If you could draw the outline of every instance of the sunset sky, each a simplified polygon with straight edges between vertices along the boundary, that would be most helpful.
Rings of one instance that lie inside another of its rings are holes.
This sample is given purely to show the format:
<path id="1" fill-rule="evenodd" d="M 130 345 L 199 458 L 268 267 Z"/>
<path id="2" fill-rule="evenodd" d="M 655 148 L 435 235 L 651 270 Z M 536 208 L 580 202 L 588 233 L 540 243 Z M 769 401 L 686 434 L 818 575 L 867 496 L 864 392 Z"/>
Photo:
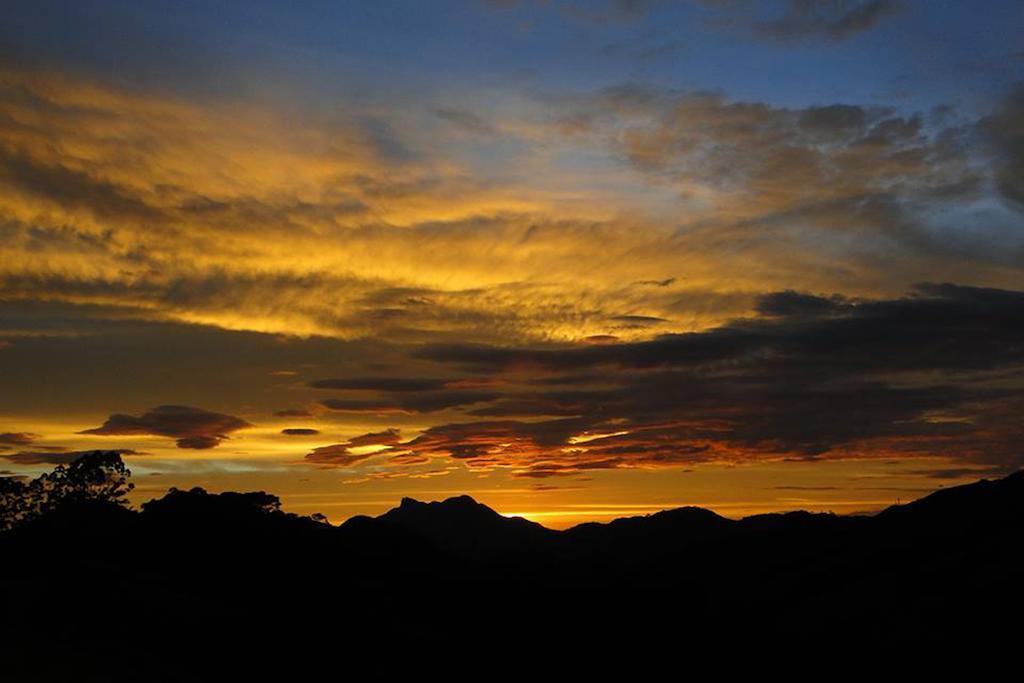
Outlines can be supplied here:
<path id="1" fill-rule="evenodd" d="M 333 521 L 392 508 L 404 495 L 432 501 L 465 492 L 503 513 L 520 514 L 554 527 L 686 505 L 702 505 L 728 516 L 798 508 L 858 513 L 1024 465 L 1024 4 L 1017 0 L 438 0 L 424 1 L 14 0 L 0 23 L 0 473 L 33 476 L 92 448 L 121 449 L 134 474 L 136 503 L 159 496 L 171 486 L 274 492 L 293 513 L 323 512 Z"/>

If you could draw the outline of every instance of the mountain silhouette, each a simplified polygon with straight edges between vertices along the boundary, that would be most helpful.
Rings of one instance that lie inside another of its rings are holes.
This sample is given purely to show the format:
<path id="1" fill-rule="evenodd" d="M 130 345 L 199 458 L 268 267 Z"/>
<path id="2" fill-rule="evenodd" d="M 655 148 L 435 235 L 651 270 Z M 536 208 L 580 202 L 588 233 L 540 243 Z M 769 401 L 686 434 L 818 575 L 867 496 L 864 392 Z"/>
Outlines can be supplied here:
<path id="1" fill-rule="evenodd" d="M 1024 471 L 1020 471 L 998 480 L 983 479 L 974 483 L 941 490 L 904 505 L 896 505 L 883 510 L 874 517 L 880 524 L 913 524 L 947 532 L 952 528 L 967 529 L 981 525 L 1004 525 L 1020 519 L 1024 512 Z"/>
<path id="2" fill-rule="evenodd" d="M 92 680 L 125 680 L 218 680 L 239 675 L 240 658 L 263 674 L 271 662 L 331 662 L 332 644 L 391 665 L 428 661 L 440 651 L 513 658 L 518 648 L 556 642 L 560 652 L 589 652 L 602 643 L 601 653 L 671 653 L 686 648 L 823 646 L 854 642 L 859 647 L 931 646 L 956 642 L 1012 643 L 1016 630 L 1002 627 L 1022 615 L 1024 471 L 1002 479 L 952 487 L 869 516 L 796 512 L 729 519 L 700 508 L 689 507 L 555 531 L 521 518 L 506 517 L 465 495 L 429 503 L 408 498 L 378 517 L 358 516 L 338 526 L 284 512 L 275 496 L 262 492 L 213 494 L 198 488 L 170 492 L 134 511 L 111 501 L 76 499 L 0 533 L 0 581 L 7 618 L 0 621 L 0 638 L 12 680 Z M 196 661 L 231 661 L 230 674 L 197 668 Z M 116 645 L 120 669 L 108 671 L 112 643 Z M 165 662 L 160 677 L 153 673 L 153 661 Z"/>
<path id="3" fill-rule="evenodd" d="M 408 497 L 402 499 L 400 505 L 377 517 L 377 521 L 386 525 L 394 525 L 421 536 L 444 550 L 460 553 L 505 553 L 518 549 L 532 548 L 550 538 L 556 533 L 538 524 L 520 517 L 505 517 L 467 495 L 462 495 L 439 502 L 421 502 Z"/>

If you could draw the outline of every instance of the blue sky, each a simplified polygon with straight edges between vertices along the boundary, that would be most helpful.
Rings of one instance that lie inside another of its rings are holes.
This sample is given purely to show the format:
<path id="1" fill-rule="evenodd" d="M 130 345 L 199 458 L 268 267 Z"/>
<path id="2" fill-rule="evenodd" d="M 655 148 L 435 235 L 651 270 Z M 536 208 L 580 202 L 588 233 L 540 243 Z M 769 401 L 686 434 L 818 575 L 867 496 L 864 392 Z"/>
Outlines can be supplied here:
<path id="1" fill-rule="evenodd" d="M 127 82 L 211 93 L 260 90 L 266 78 L 312 99 L 359 91 L 373 98 L 477 88 L 536 88 L 546 91 L 584 90 L 636 80 L 670 88 L 722 90 L 731 97 L 791 105 L 843 102 L 899 102 L 915 108 L 953 102 L 973 107 L 996 96 L 1015 77 L 1024 9 L 1013 0 L 976 2 L 902 2 L 869 29 L 839 38 L 810 30 L 789 38 L 758 35 L 750 23 L 785 16 L 785 3 L 758 3 L 758 9 L 725 10 L 697 2 L 639 2 L 634 12 L 616 11 L 614 2 L 492 2 L 469 0 L 429 2 L 175 2 L 116 2 L 12 2 L 5 14 L 3 41 L 14 54 Z"/>

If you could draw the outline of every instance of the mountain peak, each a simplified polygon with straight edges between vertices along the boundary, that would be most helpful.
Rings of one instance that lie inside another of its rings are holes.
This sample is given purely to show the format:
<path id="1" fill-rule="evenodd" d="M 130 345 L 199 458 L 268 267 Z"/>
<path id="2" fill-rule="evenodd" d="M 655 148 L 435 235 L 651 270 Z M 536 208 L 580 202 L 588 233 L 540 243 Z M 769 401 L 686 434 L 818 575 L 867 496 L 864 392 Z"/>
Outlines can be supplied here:
<path id="1" fill-rule="evenodd" d="M 460 495 L 440 501 L 424 502 L 407 497 L 402 499 L 399 506 L 379 516 L 378 520 L 398 526 L 423 536 L 440 545 L 450 548 L 493 551 L 517 547 L 554 533 L 537 524 L 521 518 L 507 518 L 468 495 Z"/>
<path id="2" fill-rule="evenodd" d="M 410 497 L 403 497 L 398 507 L 384 514 L 388 515 L 396 511 L 403 511 L 407 513 L 415 511 L 430 511 L 435 514 L 445 512 L 468 511 L 486 512 L 495 516 L 501 516 L 497 512 L 468 495 L 464 494 L 439 501 L 424 502 Z"/>

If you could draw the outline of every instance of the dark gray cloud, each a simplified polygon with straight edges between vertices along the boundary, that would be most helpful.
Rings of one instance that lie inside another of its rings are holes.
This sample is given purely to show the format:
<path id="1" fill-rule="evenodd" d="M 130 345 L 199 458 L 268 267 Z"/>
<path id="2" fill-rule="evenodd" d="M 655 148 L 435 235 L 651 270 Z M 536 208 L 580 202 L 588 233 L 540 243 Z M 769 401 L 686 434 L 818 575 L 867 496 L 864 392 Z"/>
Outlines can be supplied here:
<path id="1" fill-rule="evenodd" d="M 958 479 L 976 479 L 980 477 L 993 476 L 1001 476 L 1005 474 L 1005 468 L 998 466 L 992 466 L 988 467 L 964 467 L 958 468 L 924 469 L 906 470 L 900 473 L 915 476 L 922 476 L 930 478 L 943 480 Z"/>
<path id="2" fill-rule="evenodd" d="M 307 462 L 326 467 L 348 467 L 363 461 L 380 453 L 390 453 L 401 441 L 401 435 L 400 430 L 392 428 L 378 432 L 367 433 L 353 438 L 343 443 L 329 445 L 313 449 L 305 458 Z M 350 449 L 367 446 L 379 446 L 383 448 L 375 451 L 356 453 Z"/>
<path id="3" fill-rule="evenodd" d="M 426 347 L 418 356 L 484 373 L 542 374 L 529 391 L 514 389 L 470 413 L 479 417 L 517 418 L 437 426 L 406 445 L 422 455 L 442 454 L 484 465 L 511 466 L 524 477 L 556 476 L 593 468 L 673 465 L 689 462 L 774 457 L 808 460 L 826 457 L 876 457 L 878 453 L 946 456 L 1006 469 L 1024 464 L 1024 454 L 1017 445 L 1024 434 L 1020 421 L 1008 417 L 1024 405 L 1024 292 L 927 283 L 905 298 L 869 301 L 782 291 L 763 297 L 757 305 L 762 317 L 741 320 L 700 333 L 666 335 L 644 342 L 528 349 L 456 345 Z"/>
<path id="4" fill-rule="evenodd" d="M 758 308 L 774 317 L 739 321 L 704 332 L 662 335 L 650 341 L 552 349 L 505 348 L 475 345 L 429 345 L 417 353 L 420 358 L 463 365 L 482 372 L 495 372 L 517 367 L 540 367 L 561 372 L 597 366 L 615 366 L 631 368 L 680 367 L 700 368 L 715 364 L 749 361 L 763 368 L 830 368 L 832 373 L 873 373 L 936 370 L 951 372 L 991 368 L 1024 360 L 1024 292 L 940 284 L 922 284 L 913 295 L 899 299 L 843 303 L 843 298 L 823 298 L 789 292 L 772 294 L 762 298 Z"/>
<path id="5" fill-rule="evenodd" d="M 373 432 L 352 438 L 347 442 L 352 446 L 383 445 L 394 445 L 399 443 L 401 439 L 401 433 L 399 429 L 394 428 L 390 428 L 379 432 Z"/>
<path id="6" fill-rule="evenodd" d="M 622 315 L 613 317 L 609 320 L 623 325 L 630 326 L 644 327 L 661 324 L 669 321 L 664 318 L 654 316 L 638 315 Z"/>
<path id="7" fill-rule="evenodd" d="M 602 0 L 588 2 L 584 0 L 557 0 L 554 4 L 564 16 L 597 23 L 620 22 L 630 22 L 641 19 L 660 5 L 664 5 L 667 0 Z M 548 0 L 483 0 L 484 4 L 497 10 L 508 11 L 530 6 L 543 7 L 549 4 Z"/>
<path id="8" fill-rule="evenodd" d="M 309 428 L 286 428 L 281 430 L 282 435 L 297 436 L 301 436 L 316 435 L 320 434 L 320 430 Z"/>
<path id="9" fill-rule="evenodd" d="M 233 432 L 253 425 L 237 417 L 186 406 L 164 405 L 156 407 L 140 416 L 135 416 L 124 414 L 113 414 L 99 427 L 82 431 L 81 434 L 102 435 L 156 435 L 174 438 L 178 447 L 185 449 L 207 449 L 216 447 Z"/>
<path id="10" fill-rule="evenodd" d="M 339 467 L 349 467 L 370 458 L 373 454 L 369 453 L 356 454 L 351 452 L 348 444 L 334 444 L 313 449 L 310 453 L 305 456 L 305 460 L 310 463 L 322 466 Z"/>
<path id="11" fill-rule="evenodd" d="M 6 432 L 0 434 L 0 444 L 8 445 L 21 446 L 27 445 L 40 438 L 42 435 L 26 432 Z"/>
<path id="12" fill-rule="evenodd" d="M 1 458 L 20 465 L 65 465 L 85 455 L 96 452 L 93 450 L 87 451 L 65 451 L 61 452 L 45 451 L 23 451 L 10 454 L 0 454 Z M 143 455 L 139 451 L 128 449 L 104 449 L 123 455 Z"/>
<path id="13" fill-rule="evenodd" d="M 1007 96 L 994 113 L 979 123 L 979 128 L 989 141 L 996 158 L 996 181 L 1000 195 L 1020 211 L 1024 211 L 1024 84 L 1018 84 Z"/>
<path id="14" fill-rule="evenodd" d="M 832 0 L 825 2 L 818 0 L 786 0 L 780 3 L 767 2 L 763 0 L 697 0 L 712 12 L 712 22 L 749 31 L 754 36 L 761 39 L 784 42 L 799 42 L 813 40 L 842 41 L 874 28 L 903 9 L 905 3 L 900 0 Z"/>
<path id="15" fill-rule="evenodd" d="M 767 294 L 759 298 L 755 309 L 760 315 L 769 317 L 780 316 L 788 317 L 803 316 L 819 316 L 841 312 L 848 304 L 845 298 L 836 296 L 824 297 L 806 294 L 789 290 Z"/>
<path id="16" fill-rule="evenodd" d="M 48 165 L 11 151 L 0 145 L 0 180 L 8 186 L 53 202 L 67 209 L 85 209 L 102 218 L 127 217 L 149 221 L 163 220 L 161 212 L 148 205 L 128 190 L 108 181 L 96 178 L 84 172 L 56 164 Z"/>
<path id="17" fill-rule="evenodd" d="M 501 399 L 483 407 L 467 411 L 471 415 L 482 417 L 509 418 L 549 416 L 576 416 L 586 408 L 580 401 L 549 396 L 538 396 L 526 394 Z"/>
<path id="18" fill-rule="evenodd" d="M 321 405 L 332 411 L 348 413 L 370 413 L 375 414 L 398 413 L 428 413 L 461 406 L 490 401 L 499 398 L 501 394 L 493 391 L 443 390 L 437 391 L 406 393 L 400 392 L 381 399 L 339 398 L 320 400 Z"/>
<path id="19" fill-rule="evenodd" d="M 461 131 L 475 135 L 488 136 L 496 135 L 497 131 L 492 124 L 473 112 L 455 108 L 438 108 L 434 110 L 435 116 Z"/>
<path id="20" fill-rule="evenodd" d="M 415 392 L 436 391 L 444 388 L 450 381 L 445 379 L 420 378 L 355 377 L 351 378 L 327 379 L 310 382 L 310 386 L 319 389 L 371 391 L 398 392 Z"/>

